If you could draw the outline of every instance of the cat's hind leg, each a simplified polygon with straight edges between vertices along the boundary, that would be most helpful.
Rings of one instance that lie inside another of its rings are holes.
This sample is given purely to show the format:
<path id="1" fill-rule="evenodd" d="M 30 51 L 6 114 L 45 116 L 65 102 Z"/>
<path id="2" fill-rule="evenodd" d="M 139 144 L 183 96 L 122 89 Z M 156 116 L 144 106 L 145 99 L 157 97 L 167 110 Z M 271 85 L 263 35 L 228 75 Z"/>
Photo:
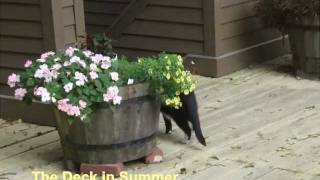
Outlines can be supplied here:
<path id="1" fill-rule="evenodd" d="M 172 132 L 172 125 L 170 117 L 168 117 L 168 115 L 163 114 L 163 117 L 165 125 L 165 130 L 166 134 L 171 134 Z"/>

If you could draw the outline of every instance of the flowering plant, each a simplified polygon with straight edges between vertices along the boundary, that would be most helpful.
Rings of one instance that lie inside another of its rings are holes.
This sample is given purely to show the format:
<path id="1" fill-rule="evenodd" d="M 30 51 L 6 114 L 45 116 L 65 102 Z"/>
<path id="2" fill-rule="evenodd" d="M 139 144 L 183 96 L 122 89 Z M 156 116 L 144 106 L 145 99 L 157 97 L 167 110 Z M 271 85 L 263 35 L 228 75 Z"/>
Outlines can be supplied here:
<path id="1" fill-rule="evenodd" d="M 150 82 L 150 93 L 160 100 L 165 105 L 179 108 L 181 105 L 179 94 L 183 93 L 187 95 L 196 88 L 190 73 L 184 70 L 181 56 L 173 54 L 168 54 L 162 53 L 158 57 L 140 58 L 137 63 L 129 63 L 127 59 L 123 57 L 118 59 L 116 55 L 114 58 L 91 52 L 87 50 L 85 51 L 70 47 L 64 52 L 49 52 L 42 54 L 40 58 L 34 61 L 28 60 L 25 64 L 26 70 L 19 75 L 15 74 L 11 74 L 8 78 L 8 84 L 11 88 L 15 88 L 15 97 L 31 103 L 33 99 L 48 103 L 52 103 L 61 111 L 68 115 L 68 120 L 72 122 L 79 118 L 84 121 L 90 120 L 90 116 L 102 103 L 112 109 L 121 103 L 122 98 L 119 94 L 119 86 L 129 85 L 146 81 Z"/>
<path id="2" fill-rule="evenodd" d="M 159 97 L 162 104 L 168 106 L 173 107 L 177 109 L 181 107 L 182 105 L 180 97 L 180 94 L 184 94 L 187 95 L 195 89 L 195 83 L 190 72 L 185 70 L 183 64 L 183 60 L 181 56 L 176 54 L 171 54 L 161 53 L 158 57 L 138 58 L 138 64 L 141 65 L 150 83 L 150 91 L 155 97 Z"/>
<path id="3" fill-rule="evenodd" d="M 8 79 L 8 84 L 11 88 L 15 88 L 15 96 L 20 99 L 30 102 L 34 99 L 39 100 L 43 102 L 55 104 L 58 109 L 68 115 L 70 121 L 80 118 L 83 120 L 87 119 L 97 106 L 98 104 L 103 102 L 112 107 L 121 103 L 122 98 L 119 94 L 119 86 L 127 84 L 134 84 L 134 79 L 124 79 L 119 76 L 118 69 L 118 61 L 116 58 L 112 59 L 110 57 L 99 54 L 95 54 L 90 51 L 82 51 L 78 49 L 70 47 L 64 53 L 59 53 L 49 52 L 42 54 L 40 58 L 34 61 L 28 60 L 25 64 L 26 70 L 19 75 L 15 74 L 11 74 Z"/>

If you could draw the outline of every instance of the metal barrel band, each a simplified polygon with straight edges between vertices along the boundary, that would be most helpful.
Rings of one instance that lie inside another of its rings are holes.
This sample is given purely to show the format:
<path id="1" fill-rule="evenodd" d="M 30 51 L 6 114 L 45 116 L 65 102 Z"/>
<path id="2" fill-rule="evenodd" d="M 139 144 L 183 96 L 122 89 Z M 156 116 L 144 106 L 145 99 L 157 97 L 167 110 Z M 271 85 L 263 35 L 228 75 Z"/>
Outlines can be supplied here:
<path id="1" fill-rule="evenodd" d="M 65 142 L 62 142 L 63 146 L 66 146 L 71 148 L 75 148 L 79 150 L 92 151 L 98 151 L 111 150 L 115 150 L 132 146 L 140 145 L 147 142 L 152 140 L 156 135 L 155 133 L 151 135 L 143 138 L 127 142 L 125 142 L 117 144 L 98 145 L 90 145 L 74 143 L 68 138 L 65 139 Z"/>

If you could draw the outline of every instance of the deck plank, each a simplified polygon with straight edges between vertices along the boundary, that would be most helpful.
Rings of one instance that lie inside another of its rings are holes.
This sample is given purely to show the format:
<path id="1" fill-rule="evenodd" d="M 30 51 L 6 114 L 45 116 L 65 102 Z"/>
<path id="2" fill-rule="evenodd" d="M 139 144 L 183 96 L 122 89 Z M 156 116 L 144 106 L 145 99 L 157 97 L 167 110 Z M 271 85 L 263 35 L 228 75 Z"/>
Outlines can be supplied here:
<path id="1" fill-rule="evenodd" d="M 269 64 L 255 65 L 221 78 L 207 78 L 194 76 L 198 83 L 196 91 L 199 107 L 199 112 L 204 134 L 207 138 L 208 146 L 203 148 L 195 139 L 190 145 L 182 144 L 183 134 L 175 125 L 173 134 L 165 136 L 163 122 L 161 121 L 158 136 L 158 146 L 163 149 L 165 156 L 164 162 L 152 165 L 145 165 L 137 161 L 126 164 L 127 171 L 134 173 L 180 173 L 181 168 L 186 168 L 186 174 L 180 174 L 178 179 L 196 180 L 205 179 L 223 180 L 228 179 L 256 179 L 260 180 L 271 179 L 319 179 L 320 137 L 320 92 L 320 81 L 299 80 L 282 69 L 288 66 Z M 26 137 L 13 133 L 29 126 L 22 124 L 9 124 L 0 119 L 0 142 L 11 136 L 11 140 L 6 142 L 7 145 L 0 149 L 0 173 L 7 172 L 16 172 L 12 179 L 30 179 L 32 170 L 40 170 L 61 175 L 63 168 L 61 159 L 62 155 L 57 133 L 52 129 L 39 126 L 30 127 L 30 135 Z M 43 134 L 34 135 L 37 130 L 43 131 Z"/>

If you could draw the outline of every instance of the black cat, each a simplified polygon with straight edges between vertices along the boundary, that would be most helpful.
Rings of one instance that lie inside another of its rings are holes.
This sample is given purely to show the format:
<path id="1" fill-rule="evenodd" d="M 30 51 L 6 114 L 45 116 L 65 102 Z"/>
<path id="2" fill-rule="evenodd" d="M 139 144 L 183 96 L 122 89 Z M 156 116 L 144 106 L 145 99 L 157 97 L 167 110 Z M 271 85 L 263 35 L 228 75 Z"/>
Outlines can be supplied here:
<path id="1" fill-rule="evenodd" d="M 192 129 L 193 129 L 198 140 L 202 145 L 206 146 L 206 142 L 204 137 L 203 136 L 201 128 L 198 114 L 198 110 L 196 98 L 196 97 L 193 91 L 188 95 L 183 95 L 185 94 L 180 95 L 182 105 L 183 106 L 178 109 L 172 108 L 173 107 L 163 106 L 161 107 L 161 111 L 163 115 L 164 120 L 167 134 L 171 132 L 172 131 L 172 127 L 171 120 L 169 119 L 173 119 L 176 123 L 184 132 L 189 140 L 190 140 L 192 132 Z M 189 122 L 191 123 L 192 127 L 192 128 L 189 126 Z"/>

